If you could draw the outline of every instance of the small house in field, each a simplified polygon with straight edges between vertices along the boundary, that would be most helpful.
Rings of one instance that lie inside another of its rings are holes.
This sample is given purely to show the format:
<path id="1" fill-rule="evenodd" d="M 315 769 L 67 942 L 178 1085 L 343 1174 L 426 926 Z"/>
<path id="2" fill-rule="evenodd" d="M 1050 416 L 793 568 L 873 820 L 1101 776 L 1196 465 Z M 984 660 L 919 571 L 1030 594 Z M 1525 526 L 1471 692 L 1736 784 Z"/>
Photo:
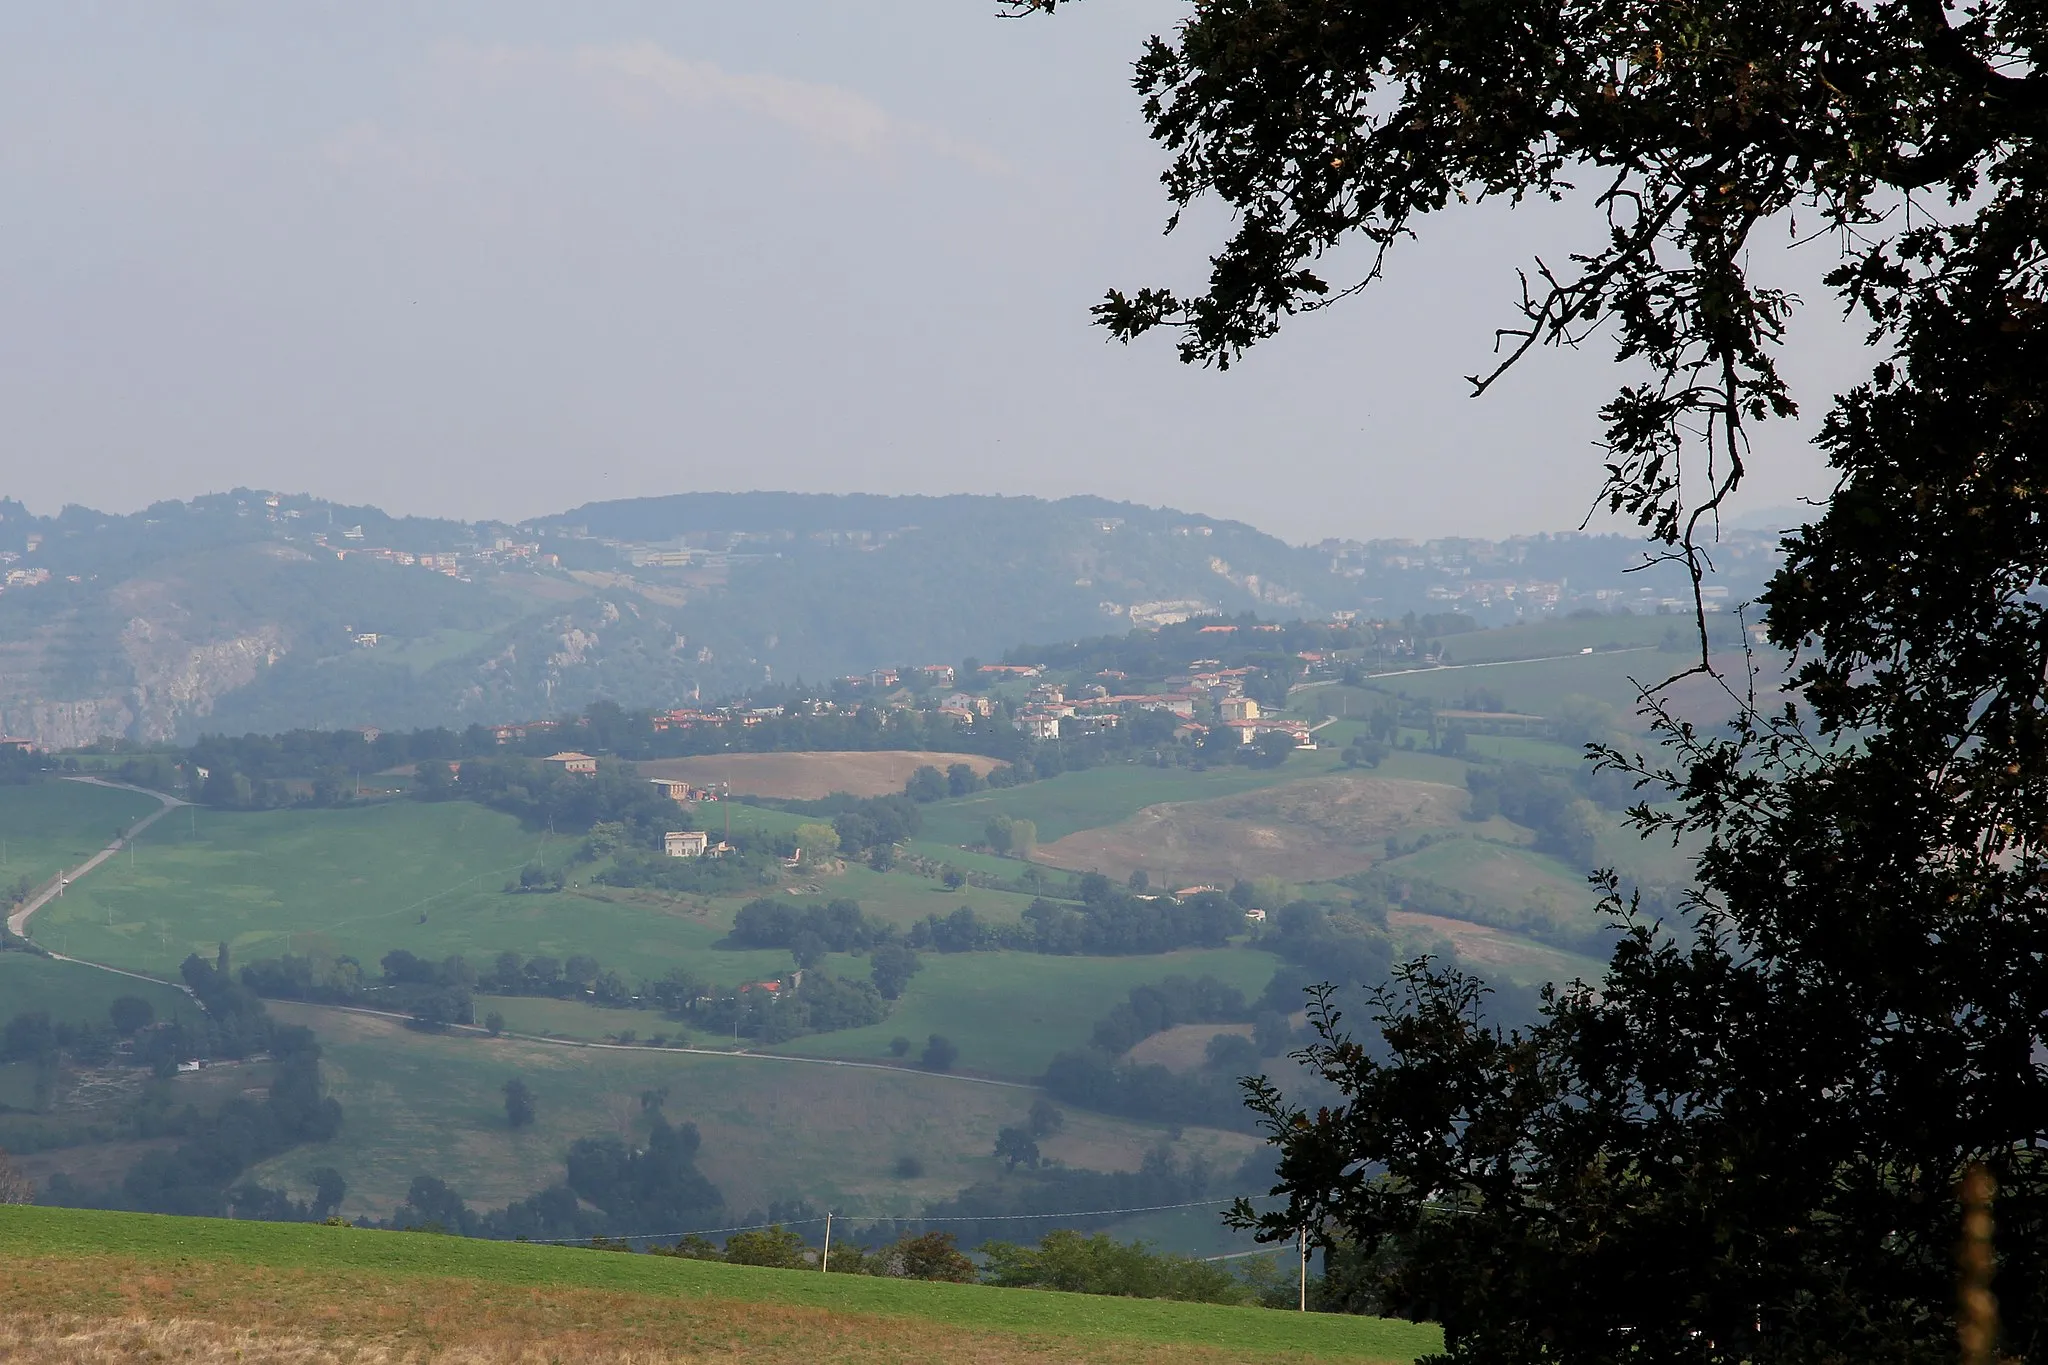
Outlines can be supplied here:
<path id="1" fill-rule="evenodd" d="M 705 856 L 709 848 L 709 833 L 701 830 L 673 831 L 664 833 L 664 852 L 668 857 L 693 858 Z"/>
<path id="2" fill-rule="evenodd" d="M 1263 924 L 1267 919 L 1267 913 L 1264 909 L 1252 908 L 1244 910 L 1244 918 L 1249 922 Z"/>
<path id="3" fill-rule="evenodd" d="M 597 761 L 595 757 L 575 751 L 565 751 L 547 757 L 544 761 L 558 766 L 562 772 L 579 775 L 595 775 L 597 771 Z"/>

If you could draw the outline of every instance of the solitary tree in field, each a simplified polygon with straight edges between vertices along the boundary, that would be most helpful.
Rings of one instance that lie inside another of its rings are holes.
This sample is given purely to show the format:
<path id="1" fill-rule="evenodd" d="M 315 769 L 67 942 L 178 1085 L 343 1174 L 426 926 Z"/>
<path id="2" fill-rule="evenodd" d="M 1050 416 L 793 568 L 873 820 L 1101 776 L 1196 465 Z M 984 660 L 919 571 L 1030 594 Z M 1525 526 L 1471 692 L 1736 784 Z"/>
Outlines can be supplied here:
<path id="1" fill-rule="evenodd" d="M 1284 1211 L 1238 1216 L 1276 1241 L 1304 1228 L 1371 1258 L 1376 1301 L 1440 1319 L 1453 1361 L 1935 1360 L 1953 1355 L 1957 1180 L 1979 1162 L 1997 1179 L 1998 1282 L 2010 1355 L 2048 1352 L 2048 763 L 2048 429 L 2048 15 L 2037 0 L 1464 0 L 1206 0 L 1139 58 L 1136 82 L 1176 209 L 1214 198 L 1234 215 L 1203 286 L 1113 291 L 1096 311 L 1115 336 L 1171 331 L 1185 360 L 1226 368 L 1297 312 L 1330 306 L 1400 264 L 1399 244 L 1467 203 L 1567 200 L 1590 227 L 1571 255 L 1526 263 L 1496 354 L 1472 378 L 1477 393 L 1545 346 L 1605 345 L 1625 366 L 1605 422 L 1598 500 L 1641 525 L 1654 552 L 1703 577 L 1718 513 L 1758 455 L 1755 434 L 1797 410 L 1778 363 L 1793 298 L 1752 274 L 1780 241 L 1827 253 L 1829 289 L 1869 327 L 1869 379 L 1834 397 L 1818 439 L 1838 477 L 1834 494 L 1793 534 L 1763 603 L 1770 640 L 1794 657 L 1798 704 L 1773 711 L 1752 705 L 1745 677 L 1722 678 L 1741 715 L 1726 733 L 1703 733 L 1661 712 L 1662 755 L 1606 754 L 1672 803 L 1636 815 L 1644 830 L 1696 839 L 1698 891 L 1674 925 L 1643 924 L 1611 881 L 1607 904 L 1629 927 L 1599 985 L 1558 991 L 1533 1030 L 1505 1036 L 1485 1023 L 1473 982 L 1423 966 L 1379 1002 L 1384 1051 L 1367 1052 L 1325 1011 L 1306 1060 L 1344 1099 L 1304 1113 L 1264 1086 L 1253 1097 L 1279 1148 Z M 1700 615 L 1688 668 L 1719 678 Z"/>
<path id="2" fill-rule="evenodd" d="M 1035 1168 L 1039 1165 L 1041 1157 L 1037 1142 L 1029 1128 L 1020 1126 L 1004 1126 L 999 1132 L 995 1142 L 993 1156 L 1006 1162 L 1006 1169 L 1013 1171 L 1020 1164 Z"/>
<path id="3" fill-rule="evenodd" d="M 1064 1127 L 1065 1119 L 1062 1111 L 1041 1095 L 1033 1101 L 1028 1114 L 1027 1125 L 1030 1134 L 1035 1138 L 1043 1138 L 1060 1132 Z"/>
<path id="4" fill-rule="evenodd" d="M 508 1125 L 516 1129 L 532 1124 L 537 1116 L 535 1097 L 532 1091 L 522 1079 L 515 1077 L 507 1081 L 503 1086 L 504 1108 Z"/>

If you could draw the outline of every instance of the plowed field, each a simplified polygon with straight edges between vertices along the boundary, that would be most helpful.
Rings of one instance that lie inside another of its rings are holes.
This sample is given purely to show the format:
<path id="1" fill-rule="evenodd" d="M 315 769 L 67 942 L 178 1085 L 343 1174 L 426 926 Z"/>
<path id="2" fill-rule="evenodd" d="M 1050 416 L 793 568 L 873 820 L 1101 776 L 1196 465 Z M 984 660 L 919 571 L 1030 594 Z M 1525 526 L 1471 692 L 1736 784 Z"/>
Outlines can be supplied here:
<path id="1" fill-rule="evenodd" d="M 1141 867 L 1155 882 L 1228 884 L 1232 878 L 1272 875 L 1293 882 L 1327 880 L 1363 870 L 1384 858 L 1386 838 L 1457 823 L 1467 799 L 1462 789 L 1438 783 L 1335 774 L 1208 801 L 1153 805 L 1116 824 L 1075 833 L 1040 847 L 1038 860 L 1062 868 L 1099 871 L 1121 879 Z"/>
<path id="2" fill-rule="evenodd" d="M 729 754 L 649 761 L 635 765 L 643 776 L 686 780 L 702 787 L 728 782 L 733 794 L 808 801 L 839 793 L 863 797 L 898 793 L 918 767 L 929 765 L 943 771 L 953 764 L 964 763 L 983 776 L 999 765 L 998 760 L 978 755 L 900 751 L 857 751 L 849 752 L 765 753 Z"/>

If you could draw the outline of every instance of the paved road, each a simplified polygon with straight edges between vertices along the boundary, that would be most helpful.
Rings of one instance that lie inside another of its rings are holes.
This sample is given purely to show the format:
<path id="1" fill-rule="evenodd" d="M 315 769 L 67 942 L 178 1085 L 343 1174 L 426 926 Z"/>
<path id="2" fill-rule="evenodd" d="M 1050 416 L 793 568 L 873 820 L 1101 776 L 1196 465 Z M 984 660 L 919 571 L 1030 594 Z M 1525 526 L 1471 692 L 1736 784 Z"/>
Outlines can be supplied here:
<path id="1" fill-rule="evenodd" d="M 143 818 L 94 856 L 76 868 L 62 872 L 29 898 L 8 918 L 7 927 L 15 935 L 25 937 L 30 918 L 48 903 L 59 896 L 68 884 L 96 868 L 127 846 L 131 841 L 172 809 L 189 804 L 177 798 L 143 788 L 93 777 L 69 777 L 64 779 L 98 786 L 131 791 L 154 798 L 162 803 L 159 809 Z"/>

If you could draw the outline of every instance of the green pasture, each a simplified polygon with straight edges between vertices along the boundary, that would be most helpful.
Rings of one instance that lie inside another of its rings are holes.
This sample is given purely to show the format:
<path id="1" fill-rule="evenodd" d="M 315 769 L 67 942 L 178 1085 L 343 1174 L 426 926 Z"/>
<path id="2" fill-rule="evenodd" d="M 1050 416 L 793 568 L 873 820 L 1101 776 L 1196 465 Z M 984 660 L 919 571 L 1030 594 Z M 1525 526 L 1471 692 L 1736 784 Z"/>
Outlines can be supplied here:
<path id="1" fill-rule="evenodd" d="M 1502 907 L 1536 906 L 1574 920 L 1590 918 L 1596 897 L 1583 876 L 1560 859 L 1529 849 L 1473 838 L 1455 838 L 1438 842 L 1382 865 L 1388 872 L 1416 877 Z"/>
<path id="2" fill-rule="evenodd" d="M 1269 954 L 1242 947 L 1131 957 L 1065 957 L 1023 953 L 921 954 L 922 969 L 911 981 L 889 1018 L 878 1025 L 804 1037 L 779 1049 L 796 1054 L 886 1060 L 891 1038 L 908 1037 L 919 1050 L 932 1032 L 946 1036 L 959 1047 L 961 1070 L 1015 1077 L 1038 1076 L 1055 1053 L 1085 1044 L 1096 1023 L 1135 986 L 1173 975 L 1213 975 L 1255 998 L 1271 980 L 1277 960 Z M 864 971 L 863 963 L 832 958 L 828 971 Z"/>
<path id="3" fill-rule="evenodd" d="M 1135 764 L 1107 765 L 1013 787 L 944 800 L 924 807 L 922 839 L 950 845 L 981 844 L 987 819 L 999 814 L 1034 821 L 1041 844 L 1074 832 L 1114 824 L 1153 804 L 1223 797 L 1342 769 L 1337 752 L 1326 749 L 1296 754 L 1281 767 L 1267 769 L 1227 764 L 1196 771 L 1185 768 L 1158 768 Z"/>
<path id="4" fill-rule="evenodd" d="M 476 996 L 476 1011 L 479 1021 L 494 1012 L 502 1016 L 509 1032 L 598 1043 L 629 1029 L 643 1041 L 659 1033 L 678 1040 L 689 1030 L 657 1012 L 604 1006 L 585 1000 L 519 996 Z"/>
<path id="5" fill-rule="evenodd" d="M 507 894 L 502 884 L 528 861 L 559 862 L 574 841 L 524 829 L 512 817 L 466 802 L 393 802 L 335 810 L 183 811 L 148 831 L 135 852 L 109 861 L 37 916 L 37 941 L 70 955 L 167 976 L 189 952 L 210 956 L 225 941 L 237 960 L 318 949 L 374 962 L 396 947 L 433 959 L 460 952 L 478 961 L 505 950 L 562 957 L 584 952 L 628 975 L 658 975 L 672 965 L 688 967 L 716 980 L 785 965 L 787 955 L 713 952 L 731 917 L 696 899 L 595 888 L 590 893 Z"/>
<path id="6" fill-rule="evenodd" d="M 1027 894 L 970 887 L 950 892 L 934 880 L 906 872 L 879 873 L 853 863 L 839 873 L 805 879 L 801 872 L 793 875 L 793 886 L 818 887 L 818 891 L 789 897 L 801 905 L 844 896 L 858 901 L 869 915 L 883 922 L 905 927 L 935 914 L 944 919 L 963 905 L 971 906 L 981 919 L 1015 923 L 1034 898 Z M 1012 860 L 1007 867 L 1012 877 L 1025 866 Z"/>
<path id="7" fill-rule="evenodd" d="M 1483 688 L 1498 694 L 1509 709 L 1548 716 L 1558 714 L 1569 696 L 1586 696 L 1612 706 L 1623 724 L 1633 724 L 1639 683 L 1652 686 L 1682 666 L 1682 657 L 1648 650 L 1449 667 L 1404 675 L 1383 675 L 1376 684 L 1405 695 L 1453 709 L 1469 690 Z"/>
<path id="8" fill-rule="evenodd" d="M 1690 617 L 1643 615 L 1602 615 L 1593 617 L 1556 617 L 1462 634 L 1443 636 L 1440 641 L 1453 663 L 1470 663 L 1512 659 L 1523 660 L 1618 645 L 1624 648 L 1657 647 L 1674 628 L 1682 635 L 1694 627 Z M 1733 617 L 1728 618 L 1728 629 L 1733 632 Z"/>
<path id="9" fill-rule="evenodd" d="M 24 1012 L 47 1012 L 54 1021 L 107 1026 L 109 1005 L 118 997 L 132 995 L 148 1001 L 162 1020 L 181 1010 L 197 1014 L 198 1007 L 181 990 L 166 984 L 126 977 L 82 964 L 58 961 L 27 953 L 0 953 L 0 1022 Z"/>
<path id="10" fill-rule="evenodd" d="M 907 848 L 913 853 L 941 863 L 949 863 L 968 873 L 984 874 L 1006 881 L 1014 880 L 1028 865 L 1019 860 L 987 853 L 972 852 L 962 847 L 921 838 L 908 842 Z"/>
<path id="11" fill-rule="evenodd" d="M 1611 705 L 1625 724 L 1631 721 L 1638 694 L 1631 677 L 1652 684 L 1671 673 L 1673 655 L 1628 652 L 1485 664 L 1462 665 L 1377 676 L 1363 689 L 1334 684 L 1318 689 L 1330 710 L 1369 714 L 1396 696 L 1426 701 L 1440 708 L 1457 709 L 1470 690 L 1482 689 L 1495 693 L 1510 710 L 1546 716 L 1556 715 L 1569 695 L 1587 696 Z"/>
<path id="12" fill-rule="evenodd" d="M 138 820 L 161 808 L 158 800 L 137 792 L 45 777 L 22 785 L 0 785 L 0 885 L 10 884 L 24 876 L 37 886 L 98 852 Z"/>
<path id="13" fill-rule="evenodd" d="M 382 642 L 370 657 L 373 662 L 404 666 L 417 676 L 443 663 L 475 654 L 490 645 L 495 637 L 490 632 L 470 630 L 442 629 L 427 635 L 392 643 Z"/>
<path id="14" fill-rule="evenodd" d="M 830 823 L 829 817 L 803 815 L 737 801 L 722 803 L 701 803 L 693 807 L 695 824 L 720 835 L 729 827 L 733 833 L 763 833 L 774 835 L 791 833 L 800 825 L 807 823 Z"/>
<path id="15" fill-rule="evenodd" d="M 560 1180 L 563 1154 L 575 1138 L 611 1134 L 644 1141 L 643 1092 L 666 1090 L 665 1111 L 673 1121 L 694 1121 L 704 1136 L 700 1163 L 735 1213 L 798 1196 L 863 1217 L 903 1215 L 1002 1169 L 991 1153 L 998 1129 L 1021 1120 L 1037 1091 L 900 1068 L 878 1069 L 741 1054 L 714 1055 L 534 1042 L 464 1031 L 423 1033 L 395 1021 L 328 1008 L 273 1003 L 275 1017 L 312 1028 L 321 1041 L 326 1085 L 344 1108 L 344 1129 L 330 1144 L 299 1148 L 257 1169 L 256 1178 L 304 1193 L 310 1169 L 333 1164 L 350 1184 L 346 1212 L 388 1217 L 417 1173 L 439 1174 L 478 1207 L 498 1206 Z M 1077 1166 L 1132 1170 L 1165 1133 L 1159 1128 L 1075 1111 L 1049 1151 Z M 1257 1142 L 1250 1135 L 1189 1129 L 1185 1149 L 1233 1166 Z M 530 1128 L 511 1130 L 503 1118 L 502 1086 L 517 1075 L 536 1095 L 538 1118 Z M 899 1179 L 894 1164 L 908 1154 L 924 1163 L 921 1177 Z"/>
<path id="16" fill-rule="evenodd" d="M 811 1035 L 774 1048 L 755 1046 L 750 1050 L 893 1063 L 888 1044 L 896 1036 L 911 1038 L 919 1051 L 931 1033 L 943 1034 L 959 1046 L 961 1071 L 1024 1080 L 1038 1076 L 1057 1052 L 1085 1044 L 1096 1022 L 1133 987 L 1176 975 L 1214 975 L 1255 999 L 1271 978 L 1277 959 L 1248 947 L 1127 957 L 1062 957 L 1024 953 L 920 954 L 922 967 L 884 1022 L 868 1027 Z M 478 1013 L 499 1012 L 509 1031 L 598 1043 L 629 1029 L 643 1042 L 657 1033 L 696 1046 L 729 1048 L 733 1039 L 705 1033 L 653 1011 L 609 1008 L 585 1001 L 523 997 L 479 996 Z M 833 975 L 865 980 L 869 968 L 865 958 L 834 953 L 820 967 Z"/>
<path id="17" fill-rule="evenodd" d="M 1467 736 L 1467 750 L 1472 756 L 1502 762 L 1528 763 L 1536 766 L 1569 771 L 1588 761 L 1581 747 L 1557 741 L 1523 736 L 1473 734 Z"/>
<path id="18" fill-rule="evenodd" d="M 357 1272 L 408 1282 L 450 1278 L 537 1288 L 572 1287 L 670 1299 L 698 1297 L 915 1319 L 943 1327 L 1028 1334 L 1049 1344 L 1184 1344 L 1220 1350 L 1236 1358 L 1404 1361 L 1441 1350 L 1441 1332 L 1436 1327 L 1382 1319 L 1015 1290 L 775 1270 L 654 1257 L 354 1229 L 21 1207 L 0 1208 L 0 1247 L 10 1259 L 107 1256 L 157 1264 L 167 1273 L 192 1260 L 306 1271 Z M 120 1311 L 119 1295 L 109 1295 L 109 1311 Z"/>

